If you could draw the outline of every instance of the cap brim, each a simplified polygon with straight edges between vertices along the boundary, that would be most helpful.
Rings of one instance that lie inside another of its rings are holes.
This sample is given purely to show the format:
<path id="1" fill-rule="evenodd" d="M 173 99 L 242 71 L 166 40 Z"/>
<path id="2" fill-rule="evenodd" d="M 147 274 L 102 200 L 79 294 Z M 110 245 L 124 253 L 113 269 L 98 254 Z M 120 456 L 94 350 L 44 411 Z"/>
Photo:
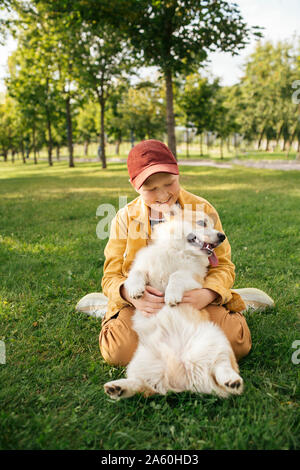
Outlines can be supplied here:
<path id="1" fill-rule="evenodd" d="M 147 168 L 146 168 L 137 176 L 132 180 L 131 181 L 133 185 L 136 189 L 140 189 L 140 188 L 144 183 L 149 176 L 156 173 L 163 172 L 171 174 L 179 175 L 179 172 L 177 164 L 173 163 L 175 164 L 158 164 L 152 165 Z"/>

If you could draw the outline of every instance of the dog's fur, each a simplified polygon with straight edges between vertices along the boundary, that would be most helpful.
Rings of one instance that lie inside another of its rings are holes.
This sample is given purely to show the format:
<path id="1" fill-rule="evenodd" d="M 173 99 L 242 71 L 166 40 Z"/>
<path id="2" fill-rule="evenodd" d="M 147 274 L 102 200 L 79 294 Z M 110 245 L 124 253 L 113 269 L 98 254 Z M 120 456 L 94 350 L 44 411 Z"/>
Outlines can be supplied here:
<path id="1" fill-rule="evenodd" d="M 213 394 L 223 397 L 242 393 L 243 383 L 233 351 L 230 344 L 222 330 L 209 320 L 208 312 L 204 309 L 200 311 L 188 304 L 179 304 L 185 291 L 201 287 L 208 270 L 210 251 L 221 243 L 226 236 L 214 229 L 212 220 L 204 213 L 177 213 L 169 220 L 156 226 L 152 238 L 154 242 L 139 251 L 132 265 L 125 287 L 132 298 L 139 298 L 144 294 L 146 284 L 164 292 L 165 305 L 158 313 L 147 317 L 141 312 L 136 310 L 133 317 L 133 326 L 139 337 L 138 346 L 130 363 L 127 367 L 127 378 L 109 382 L 104 385 L 105 392 L 113 399 L 128 397 L 142 391 L 146 396 L 156 393 L 165 394 L 169 391 L 179 392 L 186 391 Z"/>

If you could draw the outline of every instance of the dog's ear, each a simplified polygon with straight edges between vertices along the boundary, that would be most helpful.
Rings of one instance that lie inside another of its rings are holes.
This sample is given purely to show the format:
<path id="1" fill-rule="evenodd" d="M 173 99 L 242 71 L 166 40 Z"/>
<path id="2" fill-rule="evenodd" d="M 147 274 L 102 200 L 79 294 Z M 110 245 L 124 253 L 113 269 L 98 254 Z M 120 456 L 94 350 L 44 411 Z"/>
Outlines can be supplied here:
<path id="1" fill-rule="evenodd" d="M 215 226 L 218 221 L 218 217 L 217 214 L 213 213 L 206 214 L 208 215 L 208 216 L 211 220 L 214 226 Z"/>

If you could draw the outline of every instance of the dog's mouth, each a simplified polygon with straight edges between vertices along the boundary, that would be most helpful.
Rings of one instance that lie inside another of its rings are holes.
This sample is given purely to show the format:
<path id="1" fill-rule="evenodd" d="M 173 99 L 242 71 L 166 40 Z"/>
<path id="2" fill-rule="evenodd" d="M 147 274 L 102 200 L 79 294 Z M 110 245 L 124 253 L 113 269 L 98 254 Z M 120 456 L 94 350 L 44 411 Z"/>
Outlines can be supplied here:
<path id="1" fill-rule="evenodd" d="M 190 233 L 187 237 L 187 241 L 192 245 L 196 247 L 200 250 L 205 252 L 209 258 L 209 261 L 212 266 L 217 266 L 218 264 L 218 259 L 215 253 L 214 252 L 214 248 L 218 247 L 218 243 L 214 244 L 201 241 L 194 233 Z"/>

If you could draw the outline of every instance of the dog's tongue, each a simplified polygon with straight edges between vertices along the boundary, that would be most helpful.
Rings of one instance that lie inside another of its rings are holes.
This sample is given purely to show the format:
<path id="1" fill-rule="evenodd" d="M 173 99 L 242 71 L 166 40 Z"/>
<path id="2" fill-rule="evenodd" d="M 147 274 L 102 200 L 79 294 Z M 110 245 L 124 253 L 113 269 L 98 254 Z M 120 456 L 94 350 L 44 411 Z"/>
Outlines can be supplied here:
<path id="1" fill-rule="evenodd" d="M 218 259 L 215 253 L 213 252 L 208 258 L 210 265 L 214 267 L 218 265 Z"/>

